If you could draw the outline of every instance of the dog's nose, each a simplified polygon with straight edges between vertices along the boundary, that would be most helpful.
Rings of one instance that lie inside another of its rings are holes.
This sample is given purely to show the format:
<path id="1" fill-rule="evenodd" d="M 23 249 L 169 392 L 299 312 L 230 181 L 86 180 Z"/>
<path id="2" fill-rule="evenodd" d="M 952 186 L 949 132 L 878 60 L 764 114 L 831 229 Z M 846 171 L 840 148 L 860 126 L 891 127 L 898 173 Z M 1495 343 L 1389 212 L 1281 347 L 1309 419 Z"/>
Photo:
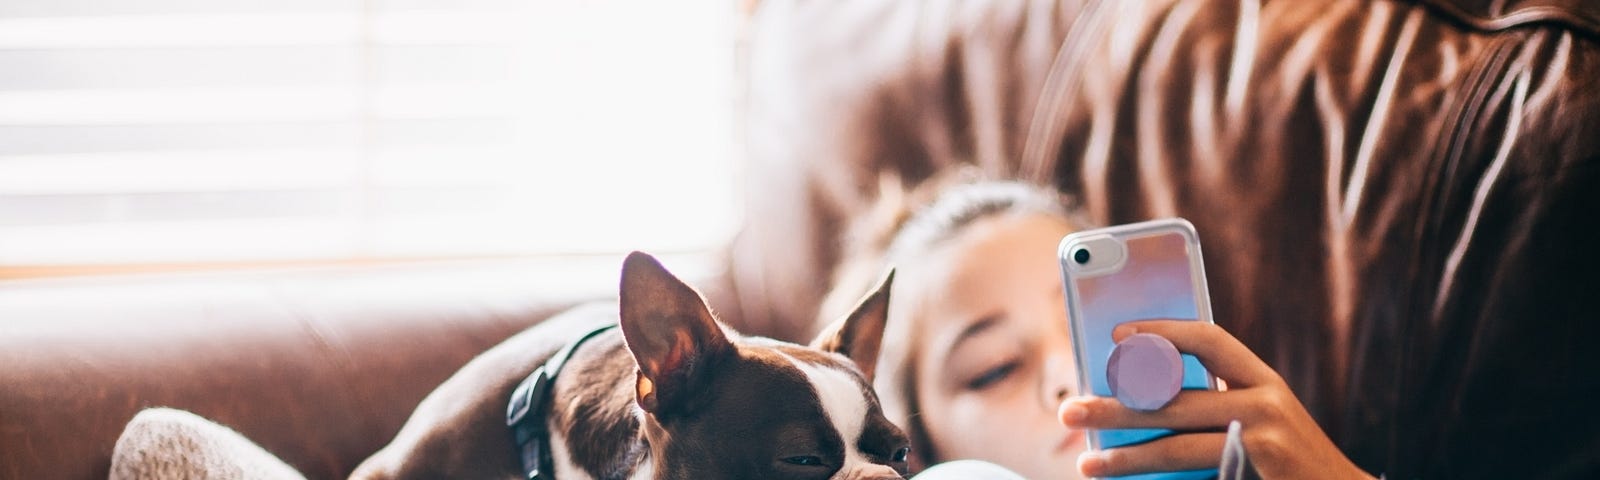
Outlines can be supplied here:
<path id="1" fill-rule="evenodd" d="M 903 477 L 889 467 L 884 465 L 870 465 L 872 466 L 861 468 L 847 468 L 837 473 L 833 478 L 836 480 L 903 480 Z"/>

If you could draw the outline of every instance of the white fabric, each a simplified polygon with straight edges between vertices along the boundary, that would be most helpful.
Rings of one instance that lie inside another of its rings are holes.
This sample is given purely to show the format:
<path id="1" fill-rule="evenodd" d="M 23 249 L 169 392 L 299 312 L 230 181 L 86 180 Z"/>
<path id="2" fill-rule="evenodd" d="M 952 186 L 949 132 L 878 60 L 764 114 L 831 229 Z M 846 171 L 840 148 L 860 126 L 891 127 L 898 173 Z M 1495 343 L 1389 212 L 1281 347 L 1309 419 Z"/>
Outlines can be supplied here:
<path id="1" fill-rule="evenodd" d="M 934 465 L 915 476 L 913 480 L 1026 480 L 1022 476 L 996 464 L 974 460 L 959 460 Z"/>

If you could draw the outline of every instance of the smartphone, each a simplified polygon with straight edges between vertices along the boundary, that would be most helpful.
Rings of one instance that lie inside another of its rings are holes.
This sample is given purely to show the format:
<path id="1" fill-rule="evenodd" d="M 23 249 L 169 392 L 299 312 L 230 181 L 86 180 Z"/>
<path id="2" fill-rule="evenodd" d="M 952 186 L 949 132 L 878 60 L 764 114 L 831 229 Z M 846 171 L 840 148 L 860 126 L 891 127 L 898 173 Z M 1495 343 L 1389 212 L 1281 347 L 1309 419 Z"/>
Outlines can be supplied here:
<path id="1" fill-rule="evenodd" d="M 1076 232 L 1063 237 L 1058 250 L 1079 381 L 1079 391 L 1105 397 L 1114 397 L 1108 383 L 1106 368 L 1113 346 L 1112 329 L 1123 322 L 1148 319 L 1173 319 L 1213 322 L 1198 237 L 1192 223 L 1178 217 Z M 1092 430 L 1086 433 L 1091 451 L 1145 443 L 1174 433 L 1169 430 L 1153 429 Z M 1215 379 L 1193 355 L 1183 354 L 1182 389 L 1218 389 Z M 1115 478 L 1146 480 L 1204 479 L 1217 477 L 1216 469 L 1147 474 Z"/>

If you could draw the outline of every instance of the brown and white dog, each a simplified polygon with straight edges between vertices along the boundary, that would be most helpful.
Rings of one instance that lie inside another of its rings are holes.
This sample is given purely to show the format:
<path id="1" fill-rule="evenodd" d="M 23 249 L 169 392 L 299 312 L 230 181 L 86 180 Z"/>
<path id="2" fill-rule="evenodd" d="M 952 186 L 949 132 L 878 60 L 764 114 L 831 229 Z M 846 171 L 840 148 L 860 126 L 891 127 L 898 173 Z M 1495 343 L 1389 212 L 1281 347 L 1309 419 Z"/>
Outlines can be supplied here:
<path id="1" fill-rule="evenodd" d="M 808 347 L 734 333 L 715 320 L 700 295 L 646 254 L 635 252 L 624 261 L 618 306 L 576 309 L 522 332 L 473 360 L 426 398 L 391 443 L 361 464 L 351 478 L 523 478 L 522 464 L 505 422 L 508 399 L 519 382 L 571 341 L 609 322 L 621 325 L 580 344 L 555 380 L 546 418 L 556 479 L 899 479 L 905 472 L 908 441 L 904 433 L 884 417 L 870 385 L 885 321 L 890 276 L 850 314 Z"/>

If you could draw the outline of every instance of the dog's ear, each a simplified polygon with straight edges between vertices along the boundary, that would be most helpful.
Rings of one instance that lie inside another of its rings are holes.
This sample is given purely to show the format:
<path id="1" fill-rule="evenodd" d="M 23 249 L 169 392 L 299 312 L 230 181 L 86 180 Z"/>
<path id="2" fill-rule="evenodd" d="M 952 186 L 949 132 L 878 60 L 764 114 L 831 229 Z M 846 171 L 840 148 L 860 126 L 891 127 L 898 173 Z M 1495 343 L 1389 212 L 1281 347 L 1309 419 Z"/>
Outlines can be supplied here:
<path id="1" fill-rule="evenodd" d="M 831 324 L 812 342 L 811 346 L 825 351 L 840 353 L 853 360 L 870 384 L 873 380 L 888 317 L 887 312 L 894 272 L 891 268 L 870 292 L 846 317 Z"/>
<path id="2" fill-rule="evenodd" d="M 703 299 L 697 292 L 667 271 L 655 258 L 640 252 L 633 252 L 624 260 L 620 289 L 620 323 L 627 347 L 637 363 L 636 400 L 647 411 L 658 416 L 671 412 L 685 412 L 694 407 L 692 401 L 709 379 L 711 365 L 734 352 L 734 347 L 711 314 Z"/>

